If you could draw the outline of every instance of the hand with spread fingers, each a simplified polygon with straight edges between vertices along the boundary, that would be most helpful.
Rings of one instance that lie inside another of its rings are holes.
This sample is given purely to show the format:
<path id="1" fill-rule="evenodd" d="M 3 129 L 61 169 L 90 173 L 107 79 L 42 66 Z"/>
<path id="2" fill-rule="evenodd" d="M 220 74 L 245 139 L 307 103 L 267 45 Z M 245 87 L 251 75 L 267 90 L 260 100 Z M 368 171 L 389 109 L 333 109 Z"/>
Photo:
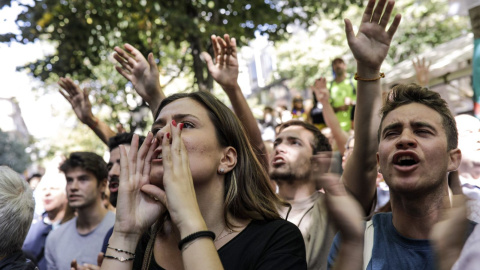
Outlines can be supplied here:
<path id="1" fill-rule="evenodd" d="M 78 85 L 73 82 L 70 78 L 65 78 L 61 77 L 58 84 L 63 90 L 60 89 L 59 91 L 62 95 L 71 105 L 75 113 L 80 121 L 85 124 L 89 125 L 94 117 L 92 113 L 92 105 L 89 99 L 89 92 L 85 89 L 83 92 Z"/>
<path id="2" fill-rule="evenodd" d="M 221 37 L 213 35 L 211 37 L 214 54 L 215 64 L 211 57 L 208 53 L 204 52 L 203 51 L 202 56 L 205 60 L 207 64 L 208 69 L 210 73 L 216 82 L 220 84 L 225 91 L 233 90 L 237 85 L 237 81 L 239 72 L 239 68 L 237 56 L 237 50 L 236 39 L 231 37 L 227 34 L 225 34 L 223 39 Z"/>
<path id="3" fill-rule="evenodd" d="M 106 123 L 95 117 L 92 113 L 92 105 L 89 99 L 89 92 L 86 90 L 82 91 L 78 85 L 73 82 L 70 78 L 65 78 L 61 77 L 58 83 L 63 90 L 58 90 L 71 105 L 76 115 L 80 121 L 90 127 L 95 133 L 104 143 L 108 145 L 109 138 L 115 136 L 116 134 Z"/>
<path id="4" fill-rule="evenodd" d="M 116 70 L 123 76 L 132 83 L 137 92 L 149 105 L 153 114 L 160 103 L 165 97 L 159 81 L 159 71 L 154 59 L 153 54 L 149 52 L 148 61 L 136 48 L 129 44 L 124 45 L 125 50 L 117 46 L 114 48 L 115 52 L 114 57 L 121 66 L 115 66 Z"/>
<path id="5" fill-rule="evenodd" d="M 142 146 L 138 150 L 139 138 L 137 134 L 133 136 L 130 150 L 128 155 L 124 146 L 120 145 L 121 157 L 121 167 L 119 191 L 117 204 L 116 221 L 114 227 L 114 234 L 133 235 L 140 237 L 159 217 L 167 209 L 162 203 L 161 198 L 152 196 L 152 194 L 143 192 L 142 188 L 150 183 L 150 172 L 153 153 L 158 144 L 156 140 L 152 141 L 154 136 L 149 132 Z M 158 196 L 164 196 L 163 192 L 160 188 L 156 187 L 155 191 Z"/>
<path id="6" fill-rule="evenodd" d="M 399 25 L 401 19 L 401 15 L 397 14 L 388 30 L 386 30 L 395 2 L 392 0 L 380 0 L 375 7 L 375 0 L 369 0 L 368 4 L 362 17 L 361 24 L 356 37 L 353 31 L 352 23 L 347 19 L 345 19 L 345 28 L 348 44 L 358 64 L 375 71 L 379 70 L 382 63 L 386 57 L 393 37 Z"/>
<path id="7" fill-rule="evenodd" d="M 429 82 L 429 73 L 430 63 L 423 58 L 418 58 L 411 61 L 414 67 L 416 73 L 417 83 L 423 87 L 427 87 Z"/>

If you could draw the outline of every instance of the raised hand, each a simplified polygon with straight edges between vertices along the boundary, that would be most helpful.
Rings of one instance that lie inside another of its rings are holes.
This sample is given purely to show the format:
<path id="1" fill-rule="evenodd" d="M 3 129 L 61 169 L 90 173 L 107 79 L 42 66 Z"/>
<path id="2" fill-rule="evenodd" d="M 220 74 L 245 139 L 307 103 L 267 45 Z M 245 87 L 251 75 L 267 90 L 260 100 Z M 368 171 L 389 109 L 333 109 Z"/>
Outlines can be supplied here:
<path id="1" fill-rule="evenodd" d="M 214 51 L 215 64 L 211 57 L 208 53 L 204 52 L 203 51 L 202 56 L 205 60 L 207 64 L 208 69 L 215 81 L 221 85 L 223 89 L 227 91 L 234 88 L 237 84 L 239 69 L 237 55 L 237 49 L 236 42 L 235 38 L 230 38 L 229 34 L 225 34 L 223 39 L 214 35 L 211 36 L 212 44 Z"/>
<path id="2" fill-rule="evenodd" d="M 159 72 L 152 53 L 149 53 L 148 57 L 148 61 L 136 48 L 129 44 L 124 44 L 125 50 L 117 46 L 114 48 L 115 52 L 114 57 L 121 66 L 115 66 L 116 70 L 123 76 L 132 83 L 137 92 L 149 105 L 153 114 L 160 103 L 165 97 L 159 81 Z"/>
<path id="3" fill-rule="evenodd" d="M 137 134 L 133 136 L 130 150 L 127 154 L 124 146 L 120 145 L 121 157 L 121 167 L 119 191 L 118 199 L 117 203 L 116 220 L 114 228 L 114 234 L 120 233 L 126 235 L 137 235 L 138 237 L 150 227 L 167 208 L 162 204 L 158 197 L 154 197 L 141 191 L 142 186 L 150 184 L 150 170 L 153 153 L 158 144 L 155 139 L 152 143 L 153 135 L 149 132 L 143 144 L 138 151 L 139 138 Z M 163 194 L 160 188 L 153 186 L 157 189 L 157 193 Z"/>
<path id="4" fill-rule="evenodd" d="M 418 84 L 424 87 L 428 86 L 429 80 L 429 73 L 430 63 L 423 58 L 419 58 L 412 60 L 412 63 L 416 72 L 416 76 Z"/>
<path id="5" fill-rule="evenodd" d="M 327 87 L 327 83 L 325 78 L 324 77 L 320 77 L 322 78 L 317 79 L 312 87 L 312 90 L 318 102 L 322 103 L 323 104 L 329 103 L 329 99 L 330 95 L 328 90 Z"/>
<path id="6" fill-rule="evenodd" d="M 373 70 L 379 70 L 382 63 L 386 57 L 390 46 L 391 41 L 397 29 L 401 19 L 401 15 L 397 13 L 389 29 L 385 31 L 391 15 L 395 2 L 392 0 L 380 0 L 375 8 L 375 0 L 369 0 L 367 6 L 363 15 L 359 30 L 356 36 L 353 31 L 352 23 L 347 19 L 345 19 L 345 28 L 347 40 L 350 48 L 358 64 L 366 68 Z M 385 5 L 386 4 L 385 12 L 383 12 Z"/>
<path id="7" fill-rule="evenodd" d="M 70 78 L 65 78 L 61 77 L 58 84 L 64 91 L 60 90 L 59 91 L 62 95 L 71 105 L 75 113 L 80 121 L 85 124 L 89 125 L 94 117 L 92 113 L 92 105 L 88 97 L 90 93 L 86 90 L 82 91 L 79 86 L 74 83 Z"/>

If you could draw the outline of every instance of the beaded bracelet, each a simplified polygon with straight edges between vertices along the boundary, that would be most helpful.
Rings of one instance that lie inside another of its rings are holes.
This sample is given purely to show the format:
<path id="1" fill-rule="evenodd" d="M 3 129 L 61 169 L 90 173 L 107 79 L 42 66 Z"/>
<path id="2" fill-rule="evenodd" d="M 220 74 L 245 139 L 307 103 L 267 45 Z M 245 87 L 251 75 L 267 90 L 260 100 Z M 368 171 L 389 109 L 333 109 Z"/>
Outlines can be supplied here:
<path id="1" fill-rule="evenodd" d="M 135 253 L 134 253 L 120 249 L 112 247 L 111 248 L 108 244 L 107 247 L 107 249 L 111 249 L 116 251 L 119 252 L 134 256 L 135 256 Z"/>
<path id="2" fill-rule="evenodd" d="M 104 258 L 110 259 L 114 259 L 120 261 L 120 262 L 133 261 L 135 258 L 135 256 L 129 258 L 119 257 L 108 255 L 104 255 Z"/>
<path id="3" fill-rule="evenodd" d="M 208 237 L 212 239 L 213 240 L 216 238 L 215 233 L 211 231 L 198 231 L 187 236 L 180 241 L 178 245 L 179 250 L 182 250 L 183 246 L 187 243 L 192 241 L 198 238 L 204 237 Z"/>
<path id="4" fill-rule="evenodd" d="M 379 77 L 371 79 L 362 78 L 356 73 L 355 72 L 354 78 L 355 80 L 364 81 L 376 81 L 380 79 L 385 77 L 385 75 L 382 71 L 379 75 Z"/>

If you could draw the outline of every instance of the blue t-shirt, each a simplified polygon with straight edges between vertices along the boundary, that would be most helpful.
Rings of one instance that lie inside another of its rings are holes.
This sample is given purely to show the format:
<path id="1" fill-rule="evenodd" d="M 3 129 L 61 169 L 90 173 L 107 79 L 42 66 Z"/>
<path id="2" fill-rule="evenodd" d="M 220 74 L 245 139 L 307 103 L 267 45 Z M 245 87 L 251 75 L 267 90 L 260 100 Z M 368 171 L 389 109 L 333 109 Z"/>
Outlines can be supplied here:
<path id="1" fill-rule="evenodd" d="M 368 264 L 367 269 L 372 270 L 389 269 L 404 270 L 411 269 L 421 270 L 424 269 L 435 269 L 435 262 L 434 253 L 431 247 L 429 240 L 410 239 L 400 235 L 394 227 L 392 221 L 392 212 L 387 213 L 379 213 L 373 216 L 374 236 L 374 240 L 371 259 Z M 328 259 L 328 269 L 331 269 L 339 249 L 340 241 L 339 234 L 336 234 Z M 470 222 L 470 227 L 468 231 L 468 236 L 475 226 L 475 222 Z"/>

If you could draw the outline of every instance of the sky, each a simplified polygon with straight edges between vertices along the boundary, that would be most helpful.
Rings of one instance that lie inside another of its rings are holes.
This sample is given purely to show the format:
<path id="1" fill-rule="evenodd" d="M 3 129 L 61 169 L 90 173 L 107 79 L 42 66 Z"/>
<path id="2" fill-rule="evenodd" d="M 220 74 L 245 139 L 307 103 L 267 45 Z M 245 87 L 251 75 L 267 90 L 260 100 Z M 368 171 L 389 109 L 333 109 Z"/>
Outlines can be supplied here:
<path id="1" fill-rule="evenodd" d="M 15 70 L 17 66 L 21 66 L 40 58 L 53 52 L 54 48 L 45 43 L 39 42 L 24 44 L 14 42 L 10 44 L 0 43 L 0 83 L 1 81 L 0 94 L 0 98 L 10 98 L 14 97 L 18 102 L 25 122 L 30 134 L 39 139 L 46 138 L 54 135 L 57 130 L 62 127 L 65 117 L 61 117 L 61 112 L 71 110 L 69 104 L 59 93 L 55 92 L 43 94 L 33 91 L 36 87 L 40 87 L 42 84 L 34 79 L 24 71 L 20 72 Z M 15 19 L 22 9 L 19 7 L 17 2 L 13 2 L 11 7 L 6 7 L 0 10 L 0 34 L 10 33 L 8 32 L 20 33 L 15 23 Z M 6 112 L 0 108 L 0 114 L 5 114 Z"/>

